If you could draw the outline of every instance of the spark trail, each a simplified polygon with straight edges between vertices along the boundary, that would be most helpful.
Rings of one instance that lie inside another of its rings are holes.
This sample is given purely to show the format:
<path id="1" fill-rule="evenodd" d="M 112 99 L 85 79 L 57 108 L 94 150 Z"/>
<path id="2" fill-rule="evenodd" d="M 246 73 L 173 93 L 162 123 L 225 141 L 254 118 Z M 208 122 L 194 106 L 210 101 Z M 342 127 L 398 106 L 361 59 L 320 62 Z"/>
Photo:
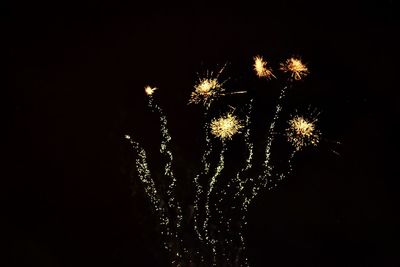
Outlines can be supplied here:
<path id="1" fill-rule="evenodd" d="M 171 233 L 169 227 L 170 221 L 168 217 L 167 210 L 163 206 L 161 202 L 161 197 L 158 191 L 157 191 L 155 183 L 151 176 L 147 161 L 147 156 L 145 150 L 140 146 L 138 142 L 134 141 L 129 135 L 125 135 L 125 139 L 129 141 L 132 147 L 135 151 L 137 156 L 135 163 L 139 178 L 143 184 L 146 196 L 148 197 L 152 205 L 155 212 L 159 217 L 160 224 L 161 228 L 161 235 L 165 236 L 164 244 L 164 248 L 171 253 L 171 249 L 166 240 L 167 240 L 171 237 Z"/>
<path id="2" fill-rule="evenodd" d="M 148 106 L 152 112 L 157 113 L 160 121 L 160 130 L 161 136 L 160 153 L 164 158 L 164 176 L 169 178 L 169 182 L 167 192 L 167 202 L 169 209 L 176 211 L 176 218 L 170 218 L 171 222 L 170 228 L 175 230 L 174 231 L 173 237 L 177 240 L 178 248 L 174 248 L 177 252 L 175 254 L 179 259 L 183 256 L 181 251 L 183 248 L 181 236 L 182 220 L 183 220 L 182 211 L 180 204 L 175 197 L 176 183 L 177 181 L 174 173 L 172 167 L 173 160 L 173 156 L 170 149 L 170 145 L 171 137 L 167 125 L 168 124 L 167 119 L 163 111 L 159 105 L 155 103 L 154 96 L 154 92 L 158 89 L 154 87 L 146 86 L 145 91 L 148 97 Z"/>

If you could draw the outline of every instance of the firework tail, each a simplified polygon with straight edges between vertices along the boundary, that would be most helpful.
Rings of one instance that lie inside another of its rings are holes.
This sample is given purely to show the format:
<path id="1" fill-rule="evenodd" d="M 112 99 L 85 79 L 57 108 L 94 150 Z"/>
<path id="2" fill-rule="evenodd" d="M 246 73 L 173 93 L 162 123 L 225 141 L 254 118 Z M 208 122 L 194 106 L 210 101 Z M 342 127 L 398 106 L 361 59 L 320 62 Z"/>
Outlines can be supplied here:
<path id="1" fill-rule="evenodd" d="M 225 157 L 226 147 L 226 143 L 222 141 L 222 147 L 220 152 L 218 165 L 216 167 L 214 174 L 210 179 L 209 181 L 208 190 L 206 194 L 205 207 L 205 218 L 203 223 L 203 227 L 205 242 L 209 245 L 211 246 L 212 252 L 212 258 L 213 266 L 215 266 L 217 257 L 217 253 L 216 248 L 217 239 L 214 237 L 210 235 L 209 223 L 210 219 L 210 198 L 212 193 L 213 193 L 217 180 L 221 173 L 224 168 Z"/>
<path id="2" fill-rule="evenodd" d="M 164 236 L 163 244 L 165 249 L 169 252 L 172 253 L 171 249 L 167 242 L 167 240 L 171 237 L 171 233 L 169 229 L 170 219 L 169 221 L 168 213 L 165 207 L 162 203 L 162 199 L 158 191 L 157 191 L 155 183 L 151 176 L 147 161 L 147 156 L 145 150 L 140 146 L 138 142 L 134 141 L 130 136 L 126 135 L 125 138 L 129 141 L 137 156 L 135 162 L 136 169 L 138 173 L 138 177 L 144 186 L 145 193 L 152 205 L 155 212 L 159 218 L 161 229 L 161 235 Z"/>
<path id="3" fill-rule="evenodd" d="M 221 189 L 216 192 L 217 200 L 214 204 L 214 208 L 216 212 L 217 216 L 220 216 L 219 225 L 226 233 L 226 238 L 222 242 L 221 248 L 222 252 L 222 256 L 227 259 L 227 262 L 233 262 L 233 255 L 228 252 L 225 252 L 226 248 L 232 248 L 233 244 L 233 238 L 234 234 L 231 230 L 231 217 L 229 217 L 229 211 L 230 212 L 236 208 L 235 206 L 230 207 L 229 204 L 235 203 L 244 182 L 241 178 L 241 174 L 249 170 L 252 166 L 253 154 L 253 150 L 254 144 L 250 140 L 250 127 L 251 115 L 253 107 L 253 99 L 250 99 L 249 103 L 247 104 L 247 108 L 245 124 L 246 129 L 244 135 L 244 140 L 247 152 L 247 156 L 244 167 L 240 169 L 233 179 L 229 179 L 227 183 L 226 188 Z M 232 201 L 227 205 L 231 208 L 227 211 L 228 214 L 224 214 L 219 207 L 223 208 L 223 204 L 228 200 L 226 198 L 229 194 L 228 190 L 232 190 L 234 193 Z M 239 231 L 238 235 L 241 236 L 241 234 Z"/>
<path id="4" fill-rule="evenodd" d="M 169 209 L 174 210 L 176 214 L 176 218 L 170 218 L 170 229 L 174 231 L 173 238 L 177 241 L 174 243 L 178 246 L 175 250 L 174 255 L 180 260 L 183 258 L 184 248 L 182 238 L 182 210 L 180 204 L 176 199 L 176 178 L 173 171 L 172 167 L 173 157 L 172 153 L 170 149 L 170 145 L 171 137 L 167 125 L 167 119 L 163 111 L 159 105 L 157 105 L 152 95 L 148 95 L 148 106 L 152 112 L 154 112 L 158 114 L 160 122 L 160 128 L 161 138 L 160 153 L 164 158 L 163 162 L 164 164 L 164 176 L 169 178 L 169 182 L 167 190 L 167 196 L 168 200 L 167 202 Z"/>

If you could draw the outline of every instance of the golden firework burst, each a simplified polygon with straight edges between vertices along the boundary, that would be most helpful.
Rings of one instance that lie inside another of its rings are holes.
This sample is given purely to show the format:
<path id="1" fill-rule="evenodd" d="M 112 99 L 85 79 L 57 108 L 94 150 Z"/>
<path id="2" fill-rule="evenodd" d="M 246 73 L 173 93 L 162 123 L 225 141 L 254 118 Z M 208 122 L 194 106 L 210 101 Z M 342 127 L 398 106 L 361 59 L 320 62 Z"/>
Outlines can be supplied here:
<path id="1" fill-rule="evenodd" d="M 253 66 L 257 76 L 260 78 L 265 77 L 263 78 L 271 79 L 272 77 L 276 78 L 275 77 L 273 74 L 271 69 L 267 67 L 267 61 L 264 60 L 263 57 L 259 56 L 255 56 L 257 57 L 254 57 L 254 62 Z"/>
<path id="2" fill-rule="evenodd" d="M 318 119 L 310 120 L 298 115 L 292 117 L 289 121 L 289 126 L 286 130 L 286 134 L 289 142 L 293 145 L 294 148 L 298 151 L 307 146 L 310 145 L 316 146 L 319 143 L 320 133 L 316 128 L 315 124 Z"/>
<path id="3" fill-rule="evenodd" d="M 233 135 L 237 134 L 243 126 L 242 126 L 240 121 L 231 113 L 227 113 L 226 115 L 216 119 L 213 119 L 211 123 L 211 133 L 222 140 L 229 139 L 231 139 Z"/>
<path id="4" fill-rule="evenodd" d="M 156 91 L 157 89 L 156 87 L 146 86 L 145 89 L 145 93 L 150 96 L 154 93 L 155 89 Z"/>
<path id="5" fill-rule="evenodd" d="M 198 103 L 202 102 L 205 104 L 210 102 L 215 98 L 217 94 L 223 91 L 222 85 L 218 80 L 217 78 L 201 78 L 197 84 L 195 85 L 195 89 L 194 93 L 193 91 L 189 100 L 189 104 L 192 103 L 198 104 Z"/>
<path id="6" fill-rule="evenodd" d="M 286 62 L 280 63 L 280 70 L 281 70 L 286 73 L 290 73 L 291 77 L 295 79 L 296 80 L 300 80 L 304 77 L 308 75 L 309 71 L 306 65 L 302 63 L 300 59 L 296 58 L 290 58 L 285 61 Z"/>

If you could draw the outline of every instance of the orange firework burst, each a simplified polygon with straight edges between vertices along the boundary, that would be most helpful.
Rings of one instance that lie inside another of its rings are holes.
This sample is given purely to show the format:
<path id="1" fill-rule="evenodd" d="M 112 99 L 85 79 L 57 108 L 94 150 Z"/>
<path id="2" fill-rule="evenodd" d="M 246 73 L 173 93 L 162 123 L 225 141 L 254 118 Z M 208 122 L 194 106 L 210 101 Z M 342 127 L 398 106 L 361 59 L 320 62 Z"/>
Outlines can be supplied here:
<path id="1" fill-rule="evenodd" d="M 261 78 L 263 77 L 269 79 L 271 79 L 272 77 L 276 78 L 275 77 L 273 74 L 271 69 L 267 67 L 267 61 L 265 61 L 261 56 L 258 56 L 254 57 L 254 62 L 253 66 L 257 76 Z"/>
<path id="2" fill-rule="evenodd" d="M 316 128 L 315 124 L 317 121 L 317 119 L 311 120 L 305 119 L 304 117 L 296 115 L 289 120 L 289 126 L 286 130 L 286 134 L 289 142 L 293 145 L 294 148 L 298 151 L 307 146 L 310 145 L 316 146 L 319 143 L 320 133 Z"/>
<path id="3" fill-rule="evenodd" d="M 213 119 L 211 123 L 211 133 L 217 137 L 223 140 L 226 139 L 231 139 L 233 135 L 234 135 L 241 131 L 239 130 L 243 127 L 238 119 L 231 113 L 227 113 L 226 115 L 216 119 Z"/>
<path id="4" fill-rule="evenodd" d="M 296 80 L 300 80 L 304 77 L 308 75 L 309 71 L 306 65 L 302 63 L 300 59 L 296 58 L 288 58 L 284 63 L 280 63 L 280 70 L 281 70 L 286 73 L 286 72 L 291 74 L 291 77 L 295 79 Z"/>

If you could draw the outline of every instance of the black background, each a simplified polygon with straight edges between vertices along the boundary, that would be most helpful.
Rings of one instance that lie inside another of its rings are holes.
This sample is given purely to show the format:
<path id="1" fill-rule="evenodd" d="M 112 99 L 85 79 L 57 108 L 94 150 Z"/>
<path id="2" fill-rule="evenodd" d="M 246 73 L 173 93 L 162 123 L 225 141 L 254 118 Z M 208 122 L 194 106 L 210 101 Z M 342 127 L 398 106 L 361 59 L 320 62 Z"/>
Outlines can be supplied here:
<path id="1" fill-rule="evenodd" d="M 5 98 L 8 119 L 3 122 L 6 135 L 3 153 L 7 159 L 3 173 L 6 232 L 7 260 L 13 266 L 166 266 L 164 252 L 160 252 L 154 218 L 138 182 L 131 179 L 132 168 L 127 144 L 121 137 L 126 133 L 135 133 L 148 143 L 148 149 L 156 149 L 157 142 L 148 142 L 157 136 L 157 123 L 146 110 L 143 86 L 149 83 L 160 88 L 158 98 L 170 119 L 179 171 L 185 178 L 199 156 L 199 129 L 200 109 L 185 105 L 198 72 L 229 62 L 233 76 L 248 69 L 255 54 L 262 54 L 275 64 L 292 55 L 300 55 L 309 66 L 312 73 L 290 100 L 302 104 L 311 103 L 321 110 L 321 128 L 331 140 L 339 140 L 342 146 L 331 146 L 341 154 L 336 156 L 327 144 L 324 149 L 308 151 L 297 160 L 295 173 L 276 190 L 261 195 L 250 209 L 248 237 L 249 257 L 253 266 L 400 266 L 397 228 L 400 222 L 397 204 L 399 187 L 395 141 L 398 110 L 393 86 L 395 78 L 393 1 L 343 3 L 337 2 L 322 3 L 278 1 L 272 2 L 220 5 L 179 5 L 150 3 L 117 4 L 100 1 L 73 3 L 34 2 L 30 3 L 13 2 L 3 9 L 3 41 L 11 46 L 3 51 L 12 61 L 6 68 L 11 82 Z"/>

